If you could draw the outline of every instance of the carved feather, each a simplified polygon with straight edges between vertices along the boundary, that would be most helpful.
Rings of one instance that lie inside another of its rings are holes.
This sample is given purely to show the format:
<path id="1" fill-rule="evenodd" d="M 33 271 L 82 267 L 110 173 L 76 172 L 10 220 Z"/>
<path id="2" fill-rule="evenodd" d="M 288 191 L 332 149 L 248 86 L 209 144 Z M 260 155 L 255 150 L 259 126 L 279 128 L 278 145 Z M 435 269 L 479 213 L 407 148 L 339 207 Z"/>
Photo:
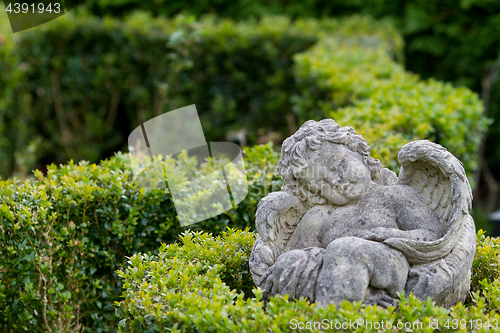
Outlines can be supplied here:
<path id="1" fill-rule="evenodd" d="M 258 205 L 256 215 L 256 227 L 258 234 L 257 239 L 249 259 L 249 264 L 255 284 L 265 290 L 269 290 L 270 276 L 271 272 L 270 268 L 284 251 L 285 246 L 300 220 L 305 213 L 304 208 L 298 198 L 287 192 L 280 191 L 271 193 L 261 200 Z"/>
<path id="2" fill-rule="evenodd" d="M 410 186 L 416 190 L 437 216 L 439 220 L 448 231 L 441 239 L 429 242 L 395 238 L 386 240 L 386 244 L 403 251 L 411 264 L 424 263 L 446 256 L 453 248 L 457 242 L 457 238 L 464 226 L 472 201 L 472 195 L 469 183 L 461 162 L 443 147 L 425 140 L 421 140 L 406 144 L 401 150 L 398 157 L 402 167 L 398 179 L 398 184 Z"/>
<path id="3" fill-rule="evenodd" d="M 293 233 L 297 225 L 304 214 L 304 209 L 299 199 L 288 192 L 279 191 L 271 193 L 261 200 L 258 205 L 256 215 L 256 229 L 262 240 L 262 242 L 271 248 L 273 252 L 274 260 L 282 253 L 290 237 Z"/>

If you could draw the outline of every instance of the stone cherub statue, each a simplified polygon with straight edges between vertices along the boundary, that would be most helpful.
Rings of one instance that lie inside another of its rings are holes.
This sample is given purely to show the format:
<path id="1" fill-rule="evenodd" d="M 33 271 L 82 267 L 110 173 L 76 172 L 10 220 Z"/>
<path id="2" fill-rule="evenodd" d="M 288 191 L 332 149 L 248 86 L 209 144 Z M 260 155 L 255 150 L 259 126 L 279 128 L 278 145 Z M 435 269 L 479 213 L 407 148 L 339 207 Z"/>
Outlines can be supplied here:
<path id="1" fill-rule="evenodd" d="M 265 298 L 278 294 L 288 294 L 292 298 L 305 297 L 321 306 L 340 303 L 344 300 L 375 304 L 386 307 L 395 304 L 398 292 L 405 291 L 425 300 L 429 295 L 438 305 L 451 306 L 464 300 L 470 287 L 470 273 L 476 245 L 474 221 L 469 214 L 472 199 L 471 190 L 461 162 L 444 148 L 428 141 L 410 142 L 400 150 L 399 159 L 402 166 L 399 176 L 387 169 L 381 169 L 380 162 L 370 157 L 367 142 L 350 127 L 341 127 L 329 118 L 319 122 L 309 121 L 283 143 L 282 152 L 277 168 L 284 181 L 282 191 L 270 193 L 258 205 L 256 216 L 257 239 L 250 257 L 250 268 L 255 284 L 263 289 Z"/>

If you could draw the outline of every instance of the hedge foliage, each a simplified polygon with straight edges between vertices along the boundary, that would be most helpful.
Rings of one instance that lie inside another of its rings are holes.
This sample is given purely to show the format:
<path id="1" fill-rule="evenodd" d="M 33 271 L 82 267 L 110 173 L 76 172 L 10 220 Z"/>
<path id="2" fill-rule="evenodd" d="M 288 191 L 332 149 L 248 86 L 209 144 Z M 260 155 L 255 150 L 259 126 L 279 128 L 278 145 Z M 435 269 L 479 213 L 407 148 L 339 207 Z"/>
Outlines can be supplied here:
<path id="1" fill-rule="evenodd" d="M 408 69 L 424 77 L 447 81 L 459 86 L 466 86 L 479 94 L 491 84 L 490 96 L 485 98 L 489 100 L 489 116 L 495 119 L 496 125 L 500 119 L 500 83 L 488 82 L 487 77 L 494 62 L 499 57 L 500 41 L 497 37 L 500 33 L 500 1 L 466 0 L 462 1 L 448 0 L 437 1 L 429 0 L 394 1 L 370 0 L 310 0 L 306 1 L 294 0 L 272 0 L 199 2 L 189 6 L 178 0 L 133 1 L 87 0 L 86 5 L 88 9 L 97 15 L 123 16 L 133 10 L 140 9 L 160 16 L 169 17 L 180 12 L 188 13 L 198 16 L 209 13 L 232 18 L 246 19 L 250 16 L 277 15 L 287 15 L 294 18 L 301 17 L 339 17 L 355 14 L 371 15 L 376 18 L 389 17 L 393 21 L 405 40 L 405 64 Z M 500 150 L 496 149 L 496 143 L 500 136 L 500 126 L 494 125 L 489 128 L 485 156 L 495 176 L 500 175 Z"/>
<path id="2" fill-rule="evenodd" d="M 268 138 L 271 133 L 279 141 L 297 129 L 305 120 L 332 117 L 343 125 L 351 125 L 373 143 L 375 155 L 381 157 L 386 166 L 396 168 L 397 149 L 406 141 L 420 138 L 440 142 L 461 159 L 470 173 L 476 165 L 475 152 L 488 123 L 481 115 L 481 103 L 476 95 L 465 89 L 456 89 L 440 82 L 422 81 L 405 71 L 397 61 L 402 59 L 403 41 L 389 21 L 376 21 L 368 17 L 357 16 L 343 19 L 302 19 L 293 22 L 283 16 L 236 22 L 209 17 L 196 21 L 193 17 L 179 16 L 173 19 L 154 19 L 143 13 L 137 13 L 122 20 L 93 17 L 81 12 L 74 16 L 71 12 L 54 21 L 13 36 L 3 33 L 0 39 L 12 44 L 12 49 L 0 67 L 19 69 L 19 74 L 10 85 L 13 98 L 0 101 L 4 142 L 0 154 L 3 161 L 0 174 L 9 175 L 14 172 L 26 175 L 33 168 L 52 162 L 63 163 L 70 159 L 96 161 L 124 148 L 127 135 L 141 123 L 161 113 L 194 103 L 198 108 L 208 142 L 220 140 L 237 131 L 245 134 L 248 144 Z"/>
<path id="3" fill-rule="evenodd" d="M 133 182 L 127 155 L 120 154 L 97 165 L 83 161 L 77 164 L 71 162 L 65 165 L 48 167 L 47 176 L 35 170 L 35 176 L 22 183 L 15 179 L 0 182 L 0 331 L 59 332 L 111 332 L 118 327 L 113 302 L 117 301 L 123 285 L 116 271 L 126 266 L 127 257 L 139 252 L 143 254 L 134 258 L 153 258 L 161 243 L 173 243 L 186 228 L 180 228 L 170 194 L 166 191 L 140 188 Z M 246 261 L 255 237 L 247 232 L 240 234 L 232 232 L 230 238 L 215 240 L 205 235 L 201 243 L 189 233 L 181 239 L 187 246 L 172 245 L 168 251 L 179 259 L 183 269 L 187 268 L 184 258 L 201 263 L 205 272 L 207 263 L 215 269 L 218 277 L 229 287 L 245 294 L 246 299 L 251 296 L 252 285 Z M 255 209 L 259 200 L 269 192 L 278 190 L 282 183 L 274 169 L 279 156 L 270 144 L 245 149 L 245 159 L 249 190 L 248 197 L 235 209 L 204 222 L 191 226 L 190 230 L 205 230 L 217 235 L 229 226 L 242 229 L 254 226 Z M 498 240 L 486 238 L 480 233 L 471 290 L 481 292 L 497 281 L 500 275 L 498 263 Z M 489 293 L 488 299 L 495 299 Z M 133 289 L 125 289 L 126 294 Z"/>
<path id="4" fill-rule="evenodd" d="M 154 254 L 162 242 L 172 243 L 184 228 L 180 228 L 170 193 L 166 191 L 140 188 L 133 182 L 127 156 L 120 153 L 98 165 L 83 162 L 49 167 L 45 177 L 39 170 L 35 171 L 36 178 L 20 183 L 16 180 L 0 181 L 0 331 L 59 332 L 113 332 L 116 318 L 114 314 L 113 302 L 118 300 L 122 284 L 115 271 L 125 266 L 126 257 L 138 252 Z M 249 187 L 249 195 L 237 208 L 209 220 L 190 226 L 194 230 L 205 230 L 218 234 L 228 226 L 242 228 L 254 225 L 254 216 L 257 202 L 270 191 L 278 190 L 282 183 L 273 173 L 278 156 L 269 145 L 247 149 L 245 162 Z"/>
<path id="5" fill-rule="evenodd" d="M 287 297 L 273 297 L 264 307 L 261 290 L 253 289 L 253 296 L 248 297 L 248 291 L 253 285 L 249 275 L 248 260 L 255 237 L 250 231 L 229 230 L 216 238 L 206 233 L 185 232 L 180 239 L 180 244 L 162 245 L 157 256 L 137 254 L 129 258 L 129 266 L 118 273 L 124 282 L 123 300 L 116 303 L 120 319 L 118 332 L 283 332 L 296 331 L 300 321 L 305 329 L 299 331 L 324 331 L 327 327 L 334 331 L 376 332 L 385 331 L 394 331 L 398 324 L 402 325 L 399 331 L 416 332 L 486 332 L 499 327 L 500 315 L 497 310 L 500 306 L 500 243 L 498 239 L 485 238 L 483 232 L 478 232 L 478 253 L 474 262 L 473 272 L 472 295 L 466 306 L 461 303 L 449 309 L 437 306 L 430 300 L 420 301 L 412 296 L 401 295 L 398 309 L 391 307 L 387 310 L 374 306 L 362 308 L 360 304 L 345 302 L 336 310 L 334 304 L 324 309 L 319 309 L 302 299 L 292 302 L 287 301 Z M 394 328 L 385 330 L 380 328 L 383 323 Z M 358 325 L 342 327 L 338 325 L 354 323 Z"/>
<path id="6" fill-rule="evenodd" d="M 296 111 L 299 115 L 300 122 L 304 122 L 313 114 L 318 118 L 327 113 L 342 126 L 351 126 L 363 135 L 372 148 L 372 156 L 381 160 L 383 165 L 395 170 L 398 168 L 397 154 L 402 145 L 408 142 L 424 138 L 444 146 L 463 162 L 465 169 L 469 172 L 477 168 L 477 150 L 488 124 L 482 113 L 482 103 L 476 94 L 465 88 L 455 88 L 451 85 L 432 80 L 422 81 L 416 75 L 406 72 L 401 64 L 394 62 L 386 51 L 388 46 L 365 37 L 357 43 L 332 39 L 318 44 L 309 51 L 295 56 L 297 75 L 300 91 L 314 91 L 313 93 L 296 97 Z M 315 91 L 309 81 L 314 78 Z"/>

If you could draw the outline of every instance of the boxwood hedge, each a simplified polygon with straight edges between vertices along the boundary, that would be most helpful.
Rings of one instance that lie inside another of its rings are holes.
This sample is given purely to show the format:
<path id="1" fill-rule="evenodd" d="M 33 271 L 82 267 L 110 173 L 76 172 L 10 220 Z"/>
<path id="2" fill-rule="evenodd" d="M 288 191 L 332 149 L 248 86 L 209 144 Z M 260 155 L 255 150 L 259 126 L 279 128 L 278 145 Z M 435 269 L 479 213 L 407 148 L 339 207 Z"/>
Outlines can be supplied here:
<path id="1" fill-rule="evenodd" d="M 124 284 L 123 300 L 116 303 L 120 319 L 118 332 L 283 332 L 296 331 L 317 332 L 321 331 L 366 332 L 396 331 L 415 332 L 477 332 L 498 331 L 500 320 L 500 240 L 486 237 L 481 230 L 478 234 L 478 251 L 474 262 L 471 294 L 465 305 L 461 303 L 449 309 L 437 306 L 431 300 L 421 301 L 410 295 L 400 295 L 397 308 L 391 306 L 386 310 L 375 306 L 363 307 L 358 303 L 345 302 L 337 308 L 333 305 L 324 309 L 318 308 L 303 299 L 292 302 L 281 296 L 274 297 L 264 306 L 261 290 L 253 288 L 251 297 L 248 292 L 253 286 L 249 273 L 248 260 L 256 234 L 246 231 L 231 229 L 217 237 L 202 232 L 185 232 L 178 243 L 161 246 L 159 254 L 155 256 L 137 254 L 129 258 L 128 266 L 118 272 Z"/>
<path id="2" fill-rule="evenodd" d="M 228 227 L 243 229 L 254 226 L 254 215 L 258 201 L 269 192 L 278 190 L 283 182 L 274 171 L 279 154 L 268 144 L 245 149 L 245 159 L 249 189 L 248 197 L 234 209 L 209 220 L 193 225 L 187 230 L 179 226 L 169 191 L 139 188 L 133 181 L 127 156 L 120 153 L 98 165 L 83 162 L 49 167 L 46 176 L 37 170 L 34 177 L 22 182 L 15 179 L 0 182 L 0 331 L 5 332 L 112 332 L 118 328 L 118 318 L 122 319 L 123 328 L 138 331 L 164 326 L 155 322 L 148 307 L 142 307 L 143 285 L 151 277 L 149 263 L 163 258 L 167 264 L 154 279 L 173 279 L 162 296 L 184 299 L 183 292 L 192 289 L 172 285 L 179 279 L 186 283 L 204 283 L 204 287 L 198 286 L 201 295 L 220 296 L 219 306 L 239 299 L 249 305 L 236 311 L 259 311 L 260 303 L 251 300 L 253 288 L 248 269 L 248 255 L 255 237 L 250 231 L 231 231 L 216 239 L 207 235 L 193 232 L 204 230 L 217 236 Z M 469 301 L 469 306 L 475 302 L 493 310 L 498 304 L 496 290 L 500 276 L 498 239 L 486 238 L 480 233 L 478 239 L 479 246 L 473 268 L 472 290 L 480 295 Z M 166 314 L 165 327 L 186 324 L 184 331 L 198 326 L 194 321 L 196 309 L 201 309 L 202 303 L 193 303 L 194 308 L 185 309 L 190 316 L 184 317 L 184 310 Z M 118 316 L 113 307 L 124 287 L 124 300 L 120 302 Z M 155 256 L 161 243 L 174 243 L 183 231 L 180 242 L 162 247 L 159 255 Z M 303 307 L 306 316 L 313 309 L 304 303 Z M 176 263 L 178 271 L 169 269 L 171 261 Z M 133 266 L 124 269 L 129 258 Z M 199 294 L 186 294 L 189 300 Z M 164 315 L 165 306 L 156 309 Z M 218 278 L 220 289 L 213 289 Z M 225 322 L 236 316 L 234 312 Z M 209 331 L 214 331 L 213 326 L 207 326 Z M 412 306 L 422 305 L 413 301 Z M 207 298 L 208 303 L 216 300 Z"/>
<path id="3" fill-rule="evenodd" d="M 46 175 L 37 170 L 34 177 L 22 183 L 15 179 L 0 182 L 0 332 L 17 332 L 21 331 L 38 332 L 113 332 L 116 319 L 112 302 L 118 300 L 122 284 L 115 272 L 126 264 L 126 257 L 138 252 L 152 254 L 157 253 L 161 242 L 173 242 L 185 228 L 180 228 L 170 193 L 166 191 L 140 188 L 133 182 L 127 155 L 120 154 L 97 165 L 83 161 L 77 164 L 72 162 L 58 167 L 50 165 Z M 274 173 L 274 166 L 279 157 L 270 144 L 244 150 L 249 190 L 249 194 L 237 208 L 209 220 L 190 226 L 192 230 L 206 230 L 216 234 L 224 230 L 227 226 L 243 228 L 253 225 L 257 202 L 270 191 L 279 190 L 281 182 Z"/>
<path id="4" fill-rule="evenodd" d="M 311 86 L 309 78 L 313 77 L 315 89 L 313 94 L 295 96 L 295 110 L 299 117 L 301 123 L 310 118 L 312 113 L 318 119 L 327 113 L 342 126 L 352 126 L 370 143 L 372 156 L 381 160 L 383 164 L 395 170 L 399 165 L 395 158 L 402 144 L 419 139 L 428 139 L 444 146 L 464 163 L 464 167 L 469 173 L 477 167 L 477 152 L 482 136 L 486 129 L 487 121 L 482 114 L 482 105 L 477 95 L 466 88 L 455 88 L 451 85 L 432 80 L 422 81 L 416 75 L 406 72 L 400 63 L 394 62 L 387 51 L 388 45 L 374 43 L 372 38 L 361 36 L 359 42 L 354 43 L 350 40 L 329 39 L 317 44 L 311 50 L 295 56 L 296 77 L 301 78 L 298 91 L 307 91 Z"/>
<path id="5" fill-rule="evenodd" d="M 397 148 L 409 139 L 428 139 L 441 143 L 462 160 L 469 174 L 475 167 L 477 147 L 488 121 L 482 116 L 482 105 L 478 97 L 465 88 L 454 88 L 441 82 L 424 81 L 405 71 L 401 64 L 403 41 L 391 23 L 361 16 L 339 19 L 302 19 L 293 22 L 285 17 L 271 17 L 237 22 L 209 17 L 197 21 L 191 17 L 179 16 L 172 19 L 154 19 L 143 13 L 137 13 L 122 20 L 94 17 L 79 11 L 78 16 L 71 12 L 56 20 L 14 36 L 0 29 L 0 44 L 8 46 L 8 52 L 0 51 L 0 68 L 16 75 L 0 78 L 0 83 L 8 88 L 0 98 L 0 159 L 0 175 L 29 174 L 31 170 L 52 162 L 63 163 L 70 159 L 96 162 L 123 148 L 129 133 L 141 123 L 163 112 L 194 103 L 199 111 L 208 142 L 220 140 L 238 131 L 241 142 L 253 143 L 274 136 L 278 142 L 307 120 L 333 116 L 340 124 L 354 126 L 372 143 L 374 154 L 390 167 L 396 168 Z"/>

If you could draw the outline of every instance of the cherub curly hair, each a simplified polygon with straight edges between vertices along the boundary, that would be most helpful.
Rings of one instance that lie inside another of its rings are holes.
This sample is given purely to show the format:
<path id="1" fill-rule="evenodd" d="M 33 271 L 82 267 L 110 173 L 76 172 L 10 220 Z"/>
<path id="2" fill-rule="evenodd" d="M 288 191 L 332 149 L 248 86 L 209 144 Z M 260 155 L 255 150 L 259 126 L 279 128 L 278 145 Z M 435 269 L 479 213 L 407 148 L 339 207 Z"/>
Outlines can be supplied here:
<path id="1" fill-rule="evenodd" d="M 304 193 L 304 189 L 299 187 L 298 179 L 303 170 L 308 166 L 305 157 L 306 151 L 316 151 L 320 149 L 323 142 L 328 142 L 336 144 L 343 144 L 352 151 L 360 154 L 364 163 L 370 171 L 372 180 L 379 175 L 381 168 L 380 160 L 372 158 L 369 154 L 370 148 L 366 141 L 362 136 L 358 135 L 354 129 L 350 127 L 341 127 L 332 119 L 325 119 L 318 122 L 311 120 L 304 123 L 298 131 L 284 141 L 281 150 L 282 156 L 277 165 L 277 170 L 284 180 L 282 190 L 289 192 L 298 197 L 303 201 L 314 196 L 312 193 Z"/>

